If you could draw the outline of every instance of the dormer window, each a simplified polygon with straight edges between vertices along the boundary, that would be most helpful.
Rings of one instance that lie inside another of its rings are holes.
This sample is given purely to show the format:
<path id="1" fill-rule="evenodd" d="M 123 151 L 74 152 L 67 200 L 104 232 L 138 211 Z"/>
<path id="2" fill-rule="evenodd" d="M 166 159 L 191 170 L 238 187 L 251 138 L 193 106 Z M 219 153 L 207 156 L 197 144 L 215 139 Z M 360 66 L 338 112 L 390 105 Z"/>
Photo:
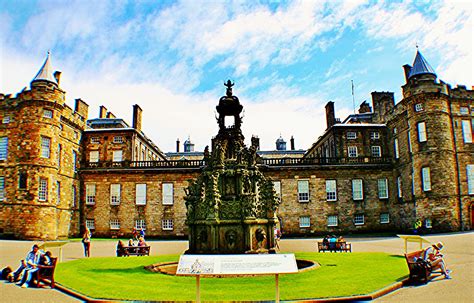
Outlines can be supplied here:
<path id="1" fill-rule="evenodd" d="M 347 132 L 347 139 L 356 139 L 357 137 L 357 133 L 355 132 L 349 131 L 351 132 Z"/>
<path id="2" fill-rule="evenodd" d="M 113 143 L 123 143 L 123 137 L 121 136 L 115 136 L 113 139 Z"/>
<path id="3" fill-rule="evenodd" d="M 417 104 L 415 104 L 415 112 L 419 112 L 424 110 L 423 105 L 424 104 L 419 103 Z"/>
<path id="4" fill-rule="evenodd" d="M 43 112 L 43 117 L 45 118 L 49 118 L 50 120 L 53 116 L 53 114 L 52 110 L 46 109 L 44 109 Z"/>
<path id="5" fill-rule="evenodd" d="M 11 123 L 10 122 L 10 116 L 4 116 L 2 120 L 2 123 L 5 124 Z"/>

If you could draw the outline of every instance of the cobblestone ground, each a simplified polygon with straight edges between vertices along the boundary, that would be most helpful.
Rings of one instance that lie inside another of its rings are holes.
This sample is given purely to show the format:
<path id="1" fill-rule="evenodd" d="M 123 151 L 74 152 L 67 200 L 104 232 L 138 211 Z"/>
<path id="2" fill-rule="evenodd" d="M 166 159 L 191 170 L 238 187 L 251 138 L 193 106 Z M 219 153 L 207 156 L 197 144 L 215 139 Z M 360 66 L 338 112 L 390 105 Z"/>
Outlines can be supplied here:
<path id="1" fill-rule="evenodd" d="M 452 279 L 448 280 L 438 278 L 426 285 L 405 287 L 375 300 L 379 302 L 474 302 L 474 232 L 468 233 L 443 234 L 425 237 L 432 242 L 443 241 L 445 245 L 444 254 L 449 268 L 453 270 Z M 2 281 L 0 285 L 1 302 L 79 302 L 72 297 L 55 290 L 47 288 L 37 289 L 22 289 L 13 284 Z M 403 241 L 397 237 L 381 238 L 354 238 L 346 237 L 347 241 L 352 243 L 353 252 L 382 252 L 403 255 Z M 8 265 L 14 269 L 18 266 L 18 261 L 24 257 L 34 243 L 30 241 L 14 241 L 0 240 L 0 269 Z M 149 241 L 152 255 L 171 254 L 179 254 L 187 250 L 187 241 Z M 316 244 L 317 239 L 281 239 L 280 246 L 281 252 L 317 251 Z M 109 241 L 92 241 L 91 256 L 113 256 L 115 252 L 115 242 Z M 63 250 L 63 263 L 83 257 L 82 244 L 77 241 L 66 245 Z M 408 251 L 418 250 L 417 244 L 409 243 Z M 54 255 L 58 255 L 58 249 L 53 248 L 52 251 Z"/>

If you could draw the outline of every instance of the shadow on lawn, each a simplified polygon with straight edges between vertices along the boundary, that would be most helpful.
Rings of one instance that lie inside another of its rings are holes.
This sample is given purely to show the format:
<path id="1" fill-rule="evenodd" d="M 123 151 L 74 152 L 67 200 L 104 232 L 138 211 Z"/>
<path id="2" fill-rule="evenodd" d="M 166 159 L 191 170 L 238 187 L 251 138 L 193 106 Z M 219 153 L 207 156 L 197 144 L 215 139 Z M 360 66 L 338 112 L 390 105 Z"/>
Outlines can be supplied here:
<path id="1" fill-rule="evenodd" d="M 100 269 L 92 269 L 86 270 L 87 272 L 105 274 L 109 273 L 112 274 L 117 274 L 124 273 L 131 274 L 129 273 L 149 274 L 153 274 L 152 272 L 145 270 L 143 266 L 140 266 L 136 267 L 120 268 Z"/>

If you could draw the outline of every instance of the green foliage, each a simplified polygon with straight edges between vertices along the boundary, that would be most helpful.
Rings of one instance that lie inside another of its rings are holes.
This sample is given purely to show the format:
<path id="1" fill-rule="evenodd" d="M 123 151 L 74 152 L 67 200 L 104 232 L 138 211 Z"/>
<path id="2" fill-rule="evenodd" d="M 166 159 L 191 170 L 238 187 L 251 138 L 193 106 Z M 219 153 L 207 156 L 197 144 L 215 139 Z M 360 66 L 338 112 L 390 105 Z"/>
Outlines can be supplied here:
<path id="1" fill-rule="evenodd" d="M 147 271 L 143 267 L 154 263 L 176 261 L 180 258 L 177 254 L 168 256 L 133 257 L 123 258 L 86 258 L 65 263 L 58 264 L 56 280 L 63 285 L 93 298 L 132 300 L 144 300 L 189 301 L 195 299 L 196 283 L 194 277 L 171 276 Z M 319 263 L 321 267 L 296 274 L 280 275 L 280 294 L 282 300 L 347 296 L 362 294 L 368 294 L 401 280 L 408 274 L 404 258 L 383 253 L 297 253 L 296 257 L 300 259 L 313 260 Z M 254 276 L 252 277 L 226 278 L 201 278 L 201 299 L 214 301 L 247 300 L 275 300 L 275 276 Z"/>

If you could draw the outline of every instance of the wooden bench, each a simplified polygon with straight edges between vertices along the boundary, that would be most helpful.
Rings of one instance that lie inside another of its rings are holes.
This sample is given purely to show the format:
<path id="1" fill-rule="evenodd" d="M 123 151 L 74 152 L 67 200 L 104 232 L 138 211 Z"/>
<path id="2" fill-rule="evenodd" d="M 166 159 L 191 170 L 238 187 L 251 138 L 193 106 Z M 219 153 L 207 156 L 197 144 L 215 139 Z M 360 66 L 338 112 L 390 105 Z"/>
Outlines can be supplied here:
<path id="1" fill-rule="evenodd" d="M 423 257 L 424 257 L 424 250 L 417 250 L 419 251 L 412 252 L 404 255 L 409 269 L 409 278 L 410 282 L 427 283 L 431 279 L 438 275 L 433 275 L 441 272 L 439 271 L 434 271 L 429 262 L 425 261 Z"/>
<path id="2" fill-rule="evenodd" d="M 149 256 L 150 252 L 150 246 L 126 246 L 125 245 L 124 250 L 126 253 L 126 255 L 147 256 Z"/>
<path id="3" fill-rule="evenodd" d="M 40 269 L 35 272 L 35 281 L 36 279 L 35 286 L 39 287 L 41 282 L 50 284 L 51 288 L 55 287 L 54 273 L 58 258 L 56 257 L 52 257 L 50 258 L 51 262 L 51 265 L 38 265 L 36 266 Z"/>
<path id="4" fill-rule="evenodd" d="M 332 245 L 324 245 L 323 242 L 318 242 L 318 252 L 324 252 L 328 251 L 333 252 L 351 252 L 351 243 L 348 243 L 344 241 L 345 242 L 336 242 L 334 247 L 332 248 L 329 247 Z"/>

